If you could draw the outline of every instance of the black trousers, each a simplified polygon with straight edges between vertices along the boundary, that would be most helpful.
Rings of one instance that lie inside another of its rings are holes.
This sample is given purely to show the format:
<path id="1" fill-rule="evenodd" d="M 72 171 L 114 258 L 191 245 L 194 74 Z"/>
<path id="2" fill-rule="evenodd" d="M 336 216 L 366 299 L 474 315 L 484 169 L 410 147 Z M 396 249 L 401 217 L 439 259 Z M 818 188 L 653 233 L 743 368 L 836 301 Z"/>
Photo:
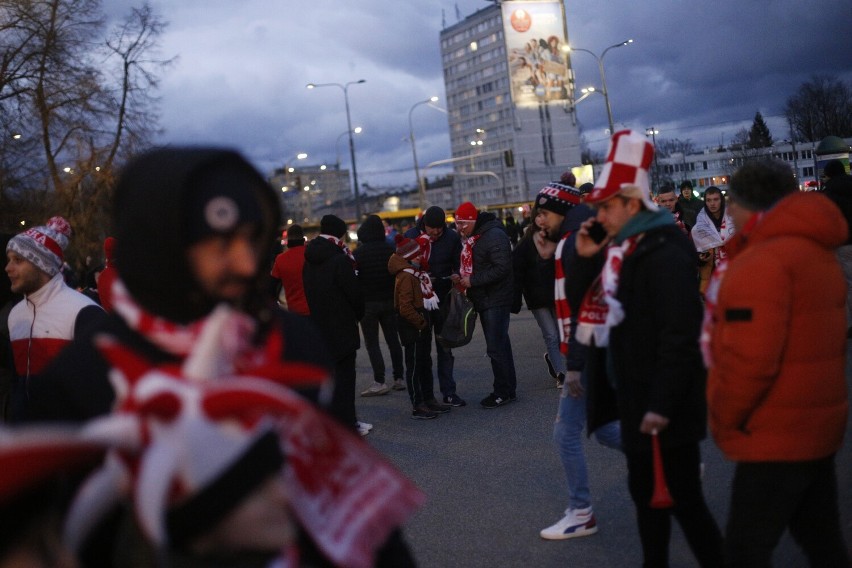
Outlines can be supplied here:
<path id="1" fill-rule="evenodd" d="M 654 482 L 652 451 L 627 453 L 628 481 L 630 493 L 635 505 L 639 532 L 643 550 L 645 568 L 668 568 L 669 543 L 671 532 L 671 516 L 676 518 L 699 565 L 705 568 L 723 566 L 723 544 L 721 532 L 704 499 L 700 477 L 700 450 L 697 442 L 673 448 L 663 448 L 662 453 L 665 474 L 668 487 L 675 505 L 668 509 L 651 509 L 649 504 L 653 494 Z"/>
<path id="2" fill-rule="evenodd" d="M 352 353 L 335 362 L 334 369 L 334 387 L 329 412 L 343 424 L 348 427 L 355 429 L 357 421 L 355 407 L 356 373 L 356 360 L 357 352 L 353 351 Z"/>
<path id="3" fill-rule="evenodd" d="M 405 363 L 405 376 L 409 396 L 413 407 L 435 399 L 434 392 L 434 380 L 432 372 L 431 346 L 432 338 L 430 314 L 425 310 L 420 313 L 427 319 L 427 326 L 422 330 L 418 330 L 401 317 L 399 318 L 398 325 L 400 340 L 403 346 Z"/>
<path id="4" fill-rule="evenodd" d="M 841 530 L 838 503 L 838 494 L 834 455 L 819 460 L 799 462 L 757 462 L 737 464 L 733 482 L 731 504 L 726 534 L 726 555 L 729 567 L 770 568 L 773 552 L 786 528 L 805 552 L 811 566 L 825 568 L 849 568 L 850 560 Z"/>

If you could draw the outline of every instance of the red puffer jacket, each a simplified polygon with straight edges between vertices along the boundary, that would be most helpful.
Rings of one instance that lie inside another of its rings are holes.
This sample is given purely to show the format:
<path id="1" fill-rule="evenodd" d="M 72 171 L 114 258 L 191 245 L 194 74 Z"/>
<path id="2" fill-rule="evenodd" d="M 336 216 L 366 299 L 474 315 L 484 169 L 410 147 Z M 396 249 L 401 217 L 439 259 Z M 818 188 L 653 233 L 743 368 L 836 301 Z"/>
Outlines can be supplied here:
<path id="1" fill-rule="evenodd" d="M 730 263 L 720 286 L 711 343 L 714 365 L 708 377 L 707 391 L 711 431 L 719 447 L 730 460 L 750 462 L 814 460 L 833 454 L 842 444 L 848 409 L 845 374 L 846 332 L 845 310 L 846 284 L 833 250 L 847 239 L 847 224 L 839 210 L 824 195 L 797 193 L 783 199 L 768 211 L 749 234 L 736 236 L 729 246 Z"/>

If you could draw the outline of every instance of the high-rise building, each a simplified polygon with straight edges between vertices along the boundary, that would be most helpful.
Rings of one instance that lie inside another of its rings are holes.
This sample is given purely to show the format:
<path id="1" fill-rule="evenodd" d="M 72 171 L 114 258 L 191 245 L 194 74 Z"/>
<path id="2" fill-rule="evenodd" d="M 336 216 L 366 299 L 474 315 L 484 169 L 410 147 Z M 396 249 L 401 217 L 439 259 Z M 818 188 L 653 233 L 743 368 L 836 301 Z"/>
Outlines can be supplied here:
<path id="1" fill-rule="evenodd" d="M 580 136 L 573 107 L 574 81 L 567 46 L 567 32 L 562 2 L 550 0 L 495 0 L 493 4 L 442 30 L 440 36 L 454 174 L 453 191 L 426 196 L 433 203 L 451 208 L 467 199 L 480 206 L 529 201 L 548 182 L 559 178 L 563 172 L 581 164 Z"/>

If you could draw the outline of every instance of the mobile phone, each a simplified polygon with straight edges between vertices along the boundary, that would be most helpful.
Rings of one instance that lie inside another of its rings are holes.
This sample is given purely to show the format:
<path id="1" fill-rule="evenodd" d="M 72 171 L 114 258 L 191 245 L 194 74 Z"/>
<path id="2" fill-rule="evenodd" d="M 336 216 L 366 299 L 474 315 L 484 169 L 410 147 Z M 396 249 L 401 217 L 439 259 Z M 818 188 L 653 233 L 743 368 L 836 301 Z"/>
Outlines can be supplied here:
<path id="1" fill-rule="evenodd" d="M 590 225 L 588 229 L 588 235 L 595 243 L 600 244 L 607 236 L 607 231 L 600 222 L 596 221 Z"/>

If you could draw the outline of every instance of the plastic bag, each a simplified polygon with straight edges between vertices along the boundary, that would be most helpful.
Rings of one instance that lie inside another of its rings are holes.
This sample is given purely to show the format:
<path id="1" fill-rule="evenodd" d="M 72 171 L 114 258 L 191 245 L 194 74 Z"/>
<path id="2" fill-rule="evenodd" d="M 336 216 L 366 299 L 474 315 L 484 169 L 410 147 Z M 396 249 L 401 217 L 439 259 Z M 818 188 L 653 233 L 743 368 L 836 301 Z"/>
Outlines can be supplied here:
<path id="1" fill-rule="evenodd" d="M 446 311 L 441 329 L 437 336 L 438 342 L 446 348 L 452 348 L 464 346 L 472 340 L 477 314 L 472 303 L 463 292 L 457 288 L 453 287 L 444 302 Z"/>

